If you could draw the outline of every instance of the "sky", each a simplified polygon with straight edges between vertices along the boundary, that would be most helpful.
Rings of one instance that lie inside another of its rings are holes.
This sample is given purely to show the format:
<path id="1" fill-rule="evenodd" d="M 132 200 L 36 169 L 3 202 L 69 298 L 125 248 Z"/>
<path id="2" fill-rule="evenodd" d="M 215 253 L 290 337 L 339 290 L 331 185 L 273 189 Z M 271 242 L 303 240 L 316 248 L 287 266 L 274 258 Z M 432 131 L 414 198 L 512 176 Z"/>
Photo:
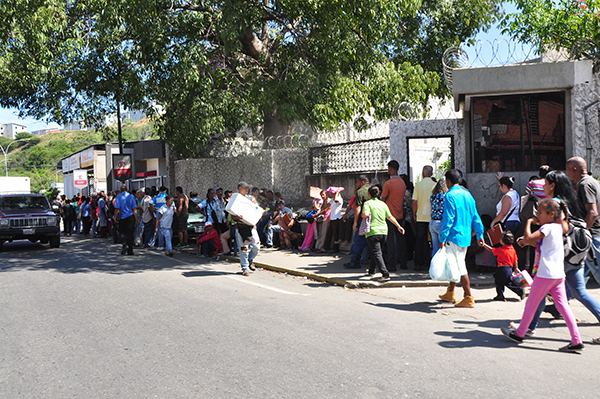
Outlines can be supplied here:
<path id="1" fill-rule="evenodd" d="M 475 55 L 476 49 L 472 48 L 467 50 L 470 66 L 495 65 L 501 64 L 503 60 L 508 59 L 507 52 L 515 52 L 514 57 L 519 57 L 522 53 L 527 54 L 529 50 L 528 46 L 523 47 L 515 44 L 507 36 L 503 36 L 498 28 L 493 28 L 486 32 L 480 33 L 476 38 L 480 43 L 478 47 L 479 58 Z M 12 109 L 0 108 L 0 124 L 15 123 L 26 125 L 29 132 L 44 129 L 62 127 L 56 123 L 49 123 L 31 118 L 26 118 L 22 119 L 18 117 L 18 110 Z M 516 12 L 513 4 L 507 3 L 504 7 L 506 13 Z M 498 44 L 493 44 L 495 39 Z M 493 53 L 498 53 L 495 57 Z"/>

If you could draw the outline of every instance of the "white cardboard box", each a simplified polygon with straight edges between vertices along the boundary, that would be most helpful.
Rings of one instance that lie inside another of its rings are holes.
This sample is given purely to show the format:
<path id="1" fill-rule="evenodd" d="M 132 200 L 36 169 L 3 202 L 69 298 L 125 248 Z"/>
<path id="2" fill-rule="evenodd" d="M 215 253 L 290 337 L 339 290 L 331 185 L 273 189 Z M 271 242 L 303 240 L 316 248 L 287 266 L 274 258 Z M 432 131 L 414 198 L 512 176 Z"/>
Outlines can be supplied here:
<path id="1" fill-rule="evenodd" d="M 259 206 L 244 196 L 238 193 L 232 194 L 232 196 L 225 209 L 228 212 L 234 216 L 242 215 L 243 217 L 242 221 L 246 224 L 251 225 L 251 226 L 256 225 L 264 213 L 264 209 Z"/>

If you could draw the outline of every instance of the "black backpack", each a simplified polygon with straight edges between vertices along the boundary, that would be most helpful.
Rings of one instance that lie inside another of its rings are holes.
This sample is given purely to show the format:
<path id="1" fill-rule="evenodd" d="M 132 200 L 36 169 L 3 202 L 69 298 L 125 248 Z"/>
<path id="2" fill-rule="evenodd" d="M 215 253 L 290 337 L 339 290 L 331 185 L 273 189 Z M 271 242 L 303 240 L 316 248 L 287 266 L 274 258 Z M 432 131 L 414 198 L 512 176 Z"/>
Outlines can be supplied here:
<path id="1" fill-rule="evenodd" d="M 565 261 L 574 266 L 581 264 L 587 257 L 592 245 L 592 235 L 584 221 L 576 219 L 569 219 L 569 231 L 564 235 L 565 243 Z"/>

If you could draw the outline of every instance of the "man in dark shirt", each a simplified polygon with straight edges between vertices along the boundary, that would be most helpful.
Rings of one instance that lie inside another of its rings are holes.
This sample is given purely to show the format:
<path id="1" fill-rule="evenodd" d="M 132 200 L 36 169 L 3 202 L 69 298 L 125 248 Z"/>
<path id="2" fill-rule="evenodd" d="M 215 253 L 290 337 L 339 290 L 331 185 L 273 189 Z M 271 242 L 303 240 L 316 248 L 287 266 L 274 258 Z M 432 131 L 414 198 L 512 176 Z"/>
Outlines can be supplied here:
<path id="1" fill-rule="evenodd" d="M 600 184 L 593 177 L 588 174 L 586 161 L 580 157 L 573 157 L 567 161 L 566 168 L 567 175 L 576 185 L 577 197 L 581 204 L 585 207 L 586 211 L 585 221 L 592 235 L 593 239 L 592 245 L 595 255 L 596 260 L 600 259 L 600 217 L 598 209 L 600 202 Z M 594 259 L 589 255 L 585 262 L 585 276 L 590 271 L 595 279 L 600 285 L 600 270 Z"/>

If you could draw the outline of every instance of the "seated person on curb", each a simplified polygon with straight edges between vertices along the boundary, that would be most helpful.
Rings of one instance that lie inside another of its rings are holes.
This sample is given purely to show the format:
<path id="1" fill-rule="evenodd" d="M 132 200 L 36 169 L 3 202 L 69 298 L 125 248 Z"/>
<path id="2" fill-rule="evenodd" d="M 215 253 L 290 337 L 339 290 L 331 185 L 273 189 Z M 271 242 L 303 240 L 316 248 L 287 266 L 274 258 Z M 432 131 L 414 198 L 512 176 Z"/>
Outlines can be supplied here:
<path id="1" fill-rule="evenodd" d="M 217 230 L 213 228 L 212 222 L 208 221 L 205 224 L 205 230 L 202 234 L 198 236 L 198 257 L 204 257 L 211 256 L 216 253 L 220 253 L 222 250 L 222 246 L 220 238 Z"/>
<path id="2" fill-rule="evenodd" d="M 271 225 L 267 228 L 266 247 L 271 249 L 273 246 L 273 237 L 274 233 L 284 231 L 285 229 L 279 223 L 280 220 L 286 213 L 292 221 L 295 215 L 294 215 L 291 209 L 285 206 L 285 201 L 280 200 L 276 203 L 276 207 L 271 217 Z"/>
<path id="3" fill-rule="evenodd" d="M 514 237 L 511 231 L 507 230 L 501 234 L 501 242 L 502 246 L 498 248 L 493 248 L 487 244 L 483 244 L 483 247 L 488 250 L 493 252 L 497 259 L 498 270 L 494 274 L 497 296 L 492 300 L 497 301 L 506 301 L 504 294 L 504 288 L 506 287 L 517 294 L 521 300 L 524 298 L 524 290 L 512 282 L 511 278 L 512 272 L 519 272 L 517 255 L 514 246 Z"/>
<path id="4" fill-rule="evenodd" d="M 298 244 L 294 245 L 292 244 L 303 238 L 302 231 L 300 224 L 292 217 L 287 218 L 284 216 L 279 220 L 279 224 L 283 229 L 283 241 L 281 247 L 283 249 L 294 249 L 298 247 Z"/>

